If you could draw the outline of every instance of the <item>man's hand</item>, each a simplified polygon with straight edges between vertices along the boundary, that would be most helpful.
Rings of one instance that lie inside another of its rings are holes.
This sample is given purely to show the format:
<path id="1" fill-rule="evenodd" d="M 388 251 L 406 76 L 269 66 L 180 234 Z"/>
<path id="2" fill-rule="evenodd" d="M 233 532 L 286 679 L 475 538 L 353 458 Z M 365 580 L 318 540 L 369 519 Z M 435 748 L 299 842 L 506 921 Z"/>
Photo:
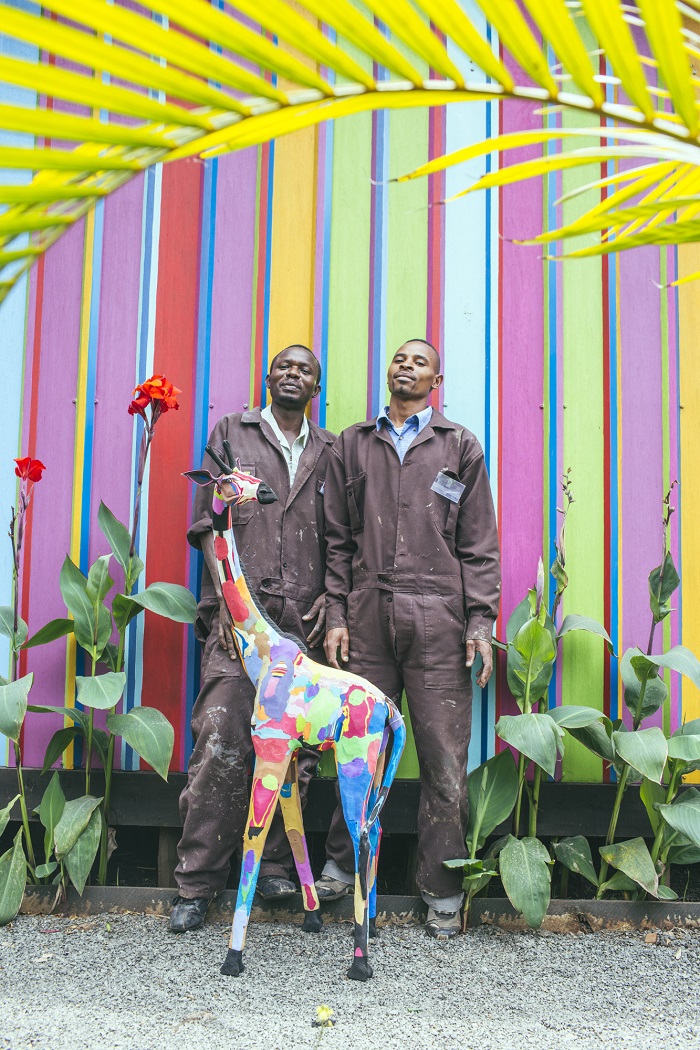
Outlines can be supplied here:
<path id="1" fill-rule="evenodd" d="M 486 686 L 490 678 L 493 667 L 492 647 L 490 642 L 483 639 L 468 639 L 466 642 L 466 666 L 470 669 L 473 665 L 477 652 L 481 655 L 483 663 L 482 669 L 480 673 L 477 677 L 477 684 L 481 687 Z"/>
<path id="2" fill-rule="evenodd" d="M 342 669 L 338 661 L 338 649 L 340 648 L 341 659 L 343 663 L 347 663 L 349 656 L 349 648 L 350 636 L 347 627 L 329 629 L 325 637 L 324 648 L 329 665 L 337 669 Z"/>
<path id="3" fill-rule="evenodd" d="M 230 614 L 222 594 L 219 598 L 219 617 L 218 636 L 219 644 L 223 650 L 227 652 L 231 660 L 237 660 L 237 650 L 233 635 L 232 622 Z"/>
<path id="4" fill-rule="evenodd" d="M 303 621 L 309 621 L 317 618 L 316 623 L 309 635 L 307 639 L 307 643 L 310 647 L 314 647 L 322 638 L 326 619 L 325 594 L 321 594 L 314 602 L 312 606 L 309 610 L 302 618 Z"/>

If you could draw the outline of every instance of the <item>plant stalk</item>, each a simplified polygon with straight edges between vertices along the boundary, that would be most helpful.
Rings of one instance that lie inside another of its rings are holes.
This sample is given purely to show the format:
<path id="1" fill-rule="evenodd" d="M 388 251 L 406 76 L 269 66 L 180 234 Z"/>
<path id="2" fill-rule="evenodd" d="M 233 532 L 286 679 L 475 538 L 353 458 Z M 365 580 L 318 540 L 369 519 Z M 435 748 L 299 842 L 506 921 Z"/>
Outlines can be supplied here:
<path id="1" fill-rule="evenodd" d="M 537 824 L 538 812 L 540 789 L 543 771 L 539 765 L 535 765 L 532 793 L 529 803 L 528 835 L 535 838 L 537 834 Z"/>
<path id="2" fill-rule="evenodd" d="M 21 760 L 21 753 L 19 744 L 14 742 L 15 757 L 19 791 L 20 795 L 20 806 L 28 859 L 28 864 L 32 880 L 36 882 L 35 873 L 36 861 L 31 838 L 29 820 L 26 804 L 25 790 Z"/>
<path id="3" fill-rule="evenodd" d="M 618 821 L 623 798 L 631 768 L 629 765 L 625 764 L 625 767 L 618 783 L 613 809 L 606 838 L 606 845 L 611 845 L 614 841 Z M 599 884 L 601 885 L 607 880 L 608 864 L 604 859 L 601 865 Z"/>
<path id="4" fill-rule="evenodd" d="M 677 792 L 682 766 L 682 762 L 678 761 L 673 761 L 673 771 L 667 789 L 665 797 L 665 804 L 671 803 Z M 652 847 L 651 854 L 652 859 L 656 864 L 663 840 L 666 827 L 663 817 L 659 814 L 659 824 Z"/>
<path id="5" fill-rule="evenodd" d="M 519 837 L 520 820 L 522 801 L 522 797 L 524 785 L 526 768 L 526 760 L 524 754 L 520 751 L 518 761 L 518 790 L 514 814 L 513 831 L 515 838 Z"/>

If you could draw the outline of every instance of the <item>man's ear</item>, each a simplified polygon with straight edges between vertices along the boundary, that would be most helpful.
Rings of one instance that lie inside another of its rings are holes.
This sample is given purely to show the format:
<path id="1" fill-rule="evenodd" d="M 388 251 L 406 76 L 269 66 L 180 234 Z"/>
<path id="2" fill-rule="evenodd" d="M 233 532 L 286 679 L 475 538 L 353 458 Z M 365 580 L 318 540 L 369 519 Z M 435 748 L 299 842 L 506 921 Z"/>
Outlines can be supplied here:
<path id="1" fill-rule="evenodd" d="M 182 476 L 186 477 L 200 487 L 205 487 L 214 483 L 215 479 L 209 471 L 204 469 L 182 472 Z"/>
<path id="2" fill-rule="evenodd" d="M 311 396 L 313 398 L 312 399 L 317 397 L 320 393 L 321 391 L 321 387 L 320 383 L 317 383 Z"/>
<path id="3" fill-rule="evenodd" d="M 270 375 L 268 374 L 265 379 L 265 384 L 268 390 L 269 388 L 270 390 Z"/>
<path id="4" fill-rule="evenodd" d="M 438 389 L 443 383 L 445 377 L 441 374 L 437 374 L 434 378 L 432 384 L 431 389 Z"/>

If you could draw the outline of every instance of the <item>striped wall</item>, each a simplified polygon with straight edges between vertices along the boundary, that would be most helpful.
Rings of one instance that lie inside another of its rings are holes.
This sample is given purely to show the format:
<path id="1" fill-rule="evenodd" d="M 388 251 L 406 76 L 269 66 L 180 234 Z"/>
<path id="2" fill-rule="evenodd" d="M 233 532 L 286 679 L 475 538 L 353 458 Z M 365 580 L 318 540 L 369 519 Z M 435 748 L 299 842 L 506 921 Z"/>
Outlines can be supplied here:
<path id="1" fill-rule="evenodd" d="M 473 430 L 483 443 L 497 507 L 503 550 L 503 610 L 507 614 L 534 582 L 538 557 L 551 564 L 560 503 L 559 476 L 570 466 L 575 497 L 566 534 L 570 587 L 563 608 L 603 620 L 620 652 L 628 645 L 646 646 L 649 627 L 646 575 L 661 560 L 661 499 L 671 480 L 680 480 L 671 541 L 686 584 L 662 641 L 700 647 L 700 558 L 694 527 L 699 515 L 700 381 L 690 362 L 699 337 L 700 285 L 662 292 L 656 286 L 700 267 L 697 250 L 647 249 L 616 258 L 559 264 L 543 260 L 541 249 L 518 247 L 513 240 L 559 224 L 558 196 L 573 187 L 572 175 L 467 197 L 445 207 L 429 206 L 464 188 L 485 170 L 482 160 L 425 180 L 399 185 L 385 181 L 442 152 L 490 134 L 534 127 L 544 119 L 527 106 L 474 104 L 426 112 L 361 115 L 215 161 L 189 160 L 147 172 L 108 199 L 53 247 L 0 309 L 0 364 L 4 402 L 0 432 L 0 508 L 15 500 L 12 457 L 31 453 L 48 465 L 32 505 L 21 584 L 22 610 L 32 632 L 64 610 L 58 586 L 59 567 L 67 551 L 84 568 L 107 548 L 95 521 L 101 499 L 125 522 L 131 515 L 139 431 L 126 411 L 134 384 L 160 371 L 183 389 L 180 409 L 159 423 L 145 490 L 139 544 L 148 582 L 163 579 L 196 587 L 200 565 L 184 541 L 192 495 L 179 471 L 199 462 L 209 429 L 222 414 L 262 402 L 268 357 L 292 341 L 311 345 L 324 363 L 324 387 L 313 409 L 319 422 L 336 431 L 382 406 L 387 357 L 404 339 L 427 334 L 444 353 L 444 412 Z M 198 683 L 198 656 L 190 629 L 147 615 L 132 624 L 127 653 L 129 684 L 126 705 L 151 704 L 163 710 L 175 725 L 174 769 L 185 769 L 190 747 L 189 718 Z M 615 717 L 623 712 L 616 663 L 595 639 L 567 639 L 550 695 L 550 704 L 589 703 Z M 72 643 L 62 640 L 24 655 L 22 669 L 35 671 L 34 703 L 72 704 L 79 659 Z M 501 666 L 487 690 L 475 690 L 471 765 L 495 752 L 494 720 L 513 709 Z M 23 749 L 28 765 L 38 765 L 61 717 L 29 715 Z M 669 703 L 654 721 L 667 729 L 700 714 L 700 697 L 674 683 Z M 569 743 L 560 775 L 567 780 L 601 780 L 600 761 Z M 0 602 L 10 597 L 9 543 L 0 545 Z M 139 760 L 125 747 L 120 765 L 136 769 Z M 415 775 L 415 754 L 407 754 L 401 772 Z M 7 647 L 0 647 L 0 672 L 8 660 Z M 0 761 L 8 761 L 6 742 L 0 740 Z M 569 219 L 582 202 L 565 206 Z"/>

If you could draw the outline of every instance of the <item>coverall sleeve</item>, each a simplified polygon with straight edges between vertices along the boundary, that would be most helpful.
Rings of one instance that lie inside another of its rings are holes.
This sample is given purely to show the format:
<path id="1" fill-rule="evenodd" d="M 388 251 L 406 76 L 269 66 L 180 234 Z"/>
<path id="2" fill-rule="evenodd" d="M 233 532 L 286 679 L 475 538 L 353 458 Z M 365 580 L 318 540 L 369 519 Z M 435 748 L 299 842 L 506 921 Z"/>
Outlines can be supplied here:
<path id="1" fill-rule="evenodd" d="M 345 466 L 342 456 L 342 437 L 329 451 L 324 493 L 325 538 L 326 542 L 326 630 L 347 626 L 346 611 L 346 601 L 352 585 L 352 561 L 355 548 L 351 530 L 348 509 Z"/>
<path id="2" fill-rule="evenodd" d="M 476 455 L 472 454 L 465 466 L 460 472 L 460 480 L 465 486 L 457 520 L 456 550 L 460 565 L 467 620 L 465 638 L 491 640 L 494 621 L 498 615 L 501 589 L 500 556 L 496 518 L 489 480 L 482 451 L 479 447 Z"/>
<path id="3" fill-rule="evenodd" d="M 187 539 L 191 546 L 201 550 L 201 534 L 212 530 L 212 508 L 213 490 L 211 486 L 202 487 L 198 485 L 195 488 L 192 522 L 187 533 Z M 227 429 L 224 416 L 215 426 L 209 437 L 208 444 L 218 451 L 223 452 L 223 439 L 227 437 Z M 221 473 L 220 469 L 205 451 L 202 462 L 202 468 L 207 469 L 215 476 Z"/>

